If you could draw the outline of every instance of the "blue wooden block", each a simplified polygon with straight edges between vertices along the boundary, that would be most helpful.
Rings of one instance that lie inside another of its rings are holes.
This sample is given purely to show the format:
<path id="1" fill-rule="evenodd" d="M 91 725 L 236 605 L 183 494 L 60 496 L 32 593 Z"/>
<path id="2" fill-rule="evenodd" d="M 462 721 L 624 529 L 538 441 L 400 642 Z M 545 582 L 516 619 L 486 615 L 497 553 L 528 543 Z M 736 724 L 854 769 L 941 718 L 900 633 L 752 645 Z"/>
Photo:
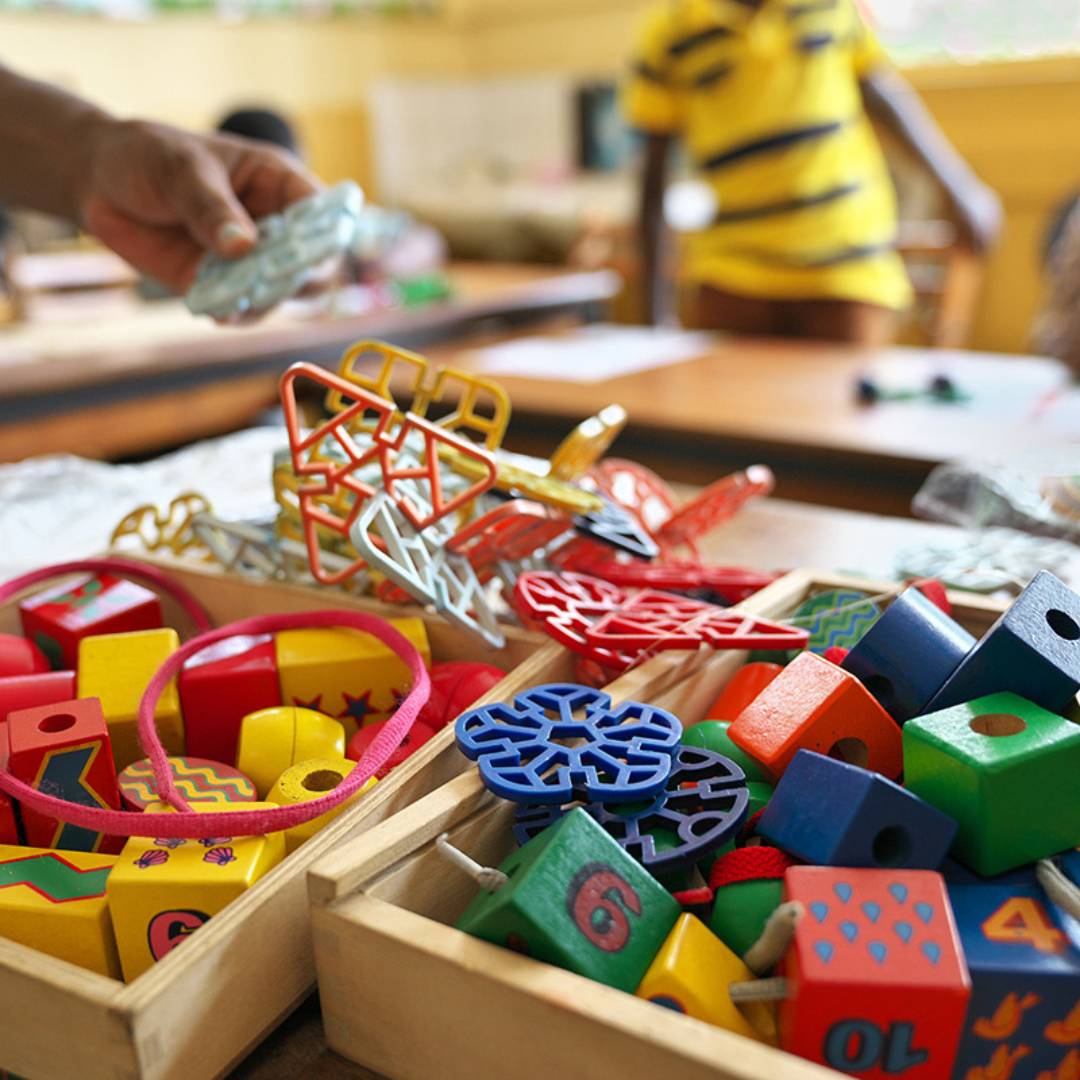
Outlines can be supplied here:
<path id="1" fill-rule="evenodd" d="M 811 751 L 799 750 L 782 777 L 756 826 L 759 834 L 803 861 L 820 865 L 890 869 L 936 869 L 946 855 L 958 828 L 955 821 L 901 786 L 876 773 Z"/>
<path id="2" fill-rule="evenodd" d="M 1080 925 L 1050 902 L 1038 885 L 949 885 L 949 895 L 972 982 L 972 995 L 953 1073 L 953 1079 L 1007 1077 L 1011 1080 L 1056 1080 L 1076 1076 L 1080 1061 Z"/>
<path id="3" fill-rule="evenodd" d="M 840 666 L 855 675 L 894 719 L 901 723 L 922 711 L 976 643 L 976 639 L 913 586 L 900 594 L 852 647 Z"/>
<path id="4" fill-rule="evenodd" d="M 969 653 L 922 711 L 932 713 L 999 692 L 1010 691 L 1052 712 L 1061 712 L 1080 688 L 1080 596 L 1045 569 L 1038 574 Z"/>

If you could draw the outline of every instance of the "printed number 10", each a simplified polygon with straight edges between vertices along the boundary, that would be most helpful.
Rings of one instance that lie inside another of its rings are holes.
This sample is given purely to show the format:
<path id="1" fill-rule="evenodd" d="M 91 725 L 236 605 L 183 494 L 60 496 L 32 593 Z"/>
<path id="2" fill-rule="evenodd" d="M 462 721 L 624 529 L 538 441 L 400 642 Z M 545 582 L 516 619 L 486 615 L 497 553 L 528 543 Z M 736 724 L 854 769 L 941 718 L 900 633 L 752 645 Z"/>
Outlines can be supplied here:
<path id="1" fill-rule="evenodd" d="M 833 1024 L 826 1034 L 823 1049 L 826 1064 L 835 1069 L 848 1072 L 862 1072 L 879 1064 L 885 1074 L 899 1074 L 928 1060 L 930 1051 L 924 1049 L 913 1049 L 914 1025 L 908 1022 L 892 1022 L 885 1032 L 870 1020 L 848 1019 Z"/>

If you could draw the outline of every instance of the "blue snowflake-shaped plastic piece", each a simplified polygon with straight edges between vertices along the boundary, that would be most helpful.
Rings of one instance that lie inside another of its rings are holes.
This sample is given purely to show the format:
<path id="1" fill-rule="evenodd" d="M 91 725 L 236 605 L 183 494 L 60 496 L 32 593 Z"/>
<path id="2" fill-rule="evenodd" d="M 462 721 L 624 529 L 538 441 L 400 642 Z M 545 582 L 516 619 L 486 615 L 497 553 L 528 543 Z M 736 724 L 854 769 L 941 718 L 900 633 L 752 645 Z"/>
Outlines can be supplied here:
<path id="1" fill-rule="evenodd" d="M 735 762 L 715 752 L 690 746 L 679 746 L 664 791 L 644 808 L 615 807 L 596 801 L 584 807 L 624 849 L 654 874 L 663 874 L 688 865 L 723 846 L 742 826 L 748 814 L 749 796 L 744 773 Z M 568 811 L 571 806 L 536 805 L 519 807 L 513 832 L 518 843 L 522 845 Z"/>
<path id="2" fill-rule="evenodd" d="M 558 804 L 577 798 L 618 803 L 651 798 L 664 789 L 682 731 L 681 723 L 673 714 L 651 705 L 628 701 L 613 708 L 610 696 L 599 690 L 575 684 L 549 684 L 530 689 L 514 697 L 513 705 L 497 703 L 466 712 L 456 722 L 457 745 L 468 758 L 478 761 L 480 775 L 487 788 L 514 802 Z"/>

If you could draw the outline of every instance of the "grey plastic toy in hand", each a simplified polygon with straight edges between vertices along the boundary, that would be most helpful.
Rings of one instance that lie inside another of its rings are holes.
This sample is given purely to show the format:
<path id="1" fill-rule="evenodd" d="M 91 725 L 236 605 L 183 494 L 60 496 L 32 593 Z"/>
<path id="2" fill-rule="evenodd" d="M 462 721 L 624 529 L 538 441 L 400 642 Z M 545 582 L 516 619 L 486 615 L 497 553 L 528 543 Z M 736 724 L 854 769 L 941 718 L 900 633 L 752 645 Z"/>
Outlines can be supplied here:
<path id="1" fill-rule="evenodd" d="M 223 318 L 265 310 L 299 292 L 311 279 L 320 265 L 333 256 L 348 252 L 353 245 L 364 194 L 355 182 L 345 181 L 257 222 L 259 237 L 255 247 L 247 254 L 235 259 L 227 259 L 211 254 L 203 259 L 195 282 L 184 299 L 191 313 Z"/>

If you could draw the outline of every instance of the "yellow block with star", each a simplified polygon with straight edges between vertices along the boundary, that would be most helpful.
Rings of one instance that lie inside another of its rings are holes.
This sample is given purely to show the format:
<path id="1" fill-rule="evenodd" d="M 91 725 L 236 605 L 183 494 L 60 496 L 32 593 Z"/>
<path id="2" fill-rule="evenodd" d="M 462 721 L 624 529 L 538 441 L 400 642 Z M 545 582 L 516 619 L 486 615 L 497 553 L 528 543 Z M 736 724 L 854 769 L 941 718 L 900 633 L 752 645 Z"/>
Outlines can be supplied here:
<path id="1" fill-rule="evenodd" d="M 130 981 L 149 968 L 285 858 L 285 842 L 281 831 L 263 835 L 195 839 L 132 837 L 127 841 L 107 882 L 107 893 L 124 979 Z M 164 803 L 154 803 L 145 810 L 146 814 L 176 812 Z M 266 802 L 238 804 L 235 808 L 244 812 L 270 807 Z M 190 804 L 195 812 L 221 811 L 210 804 Z"/>
<path id="2" fill-rule="evenodd" d="M 388 718 L 411 687 L 411 677 L 405 663 L 387 646 L 370 634 L 348 628 L 313 628 L 279 632 L 276 636 L 276 652 L 282 703 L 316 710 L 339 720 L 345 726 L 347 743 L 361 726 Z M 423 620 L 414 616 L 389 620 L 420 653 L 427 668 L 431 667 L 431 653 Z"/>
<path id="3" fill-rule="evenodd" d="M 138 741 L 137 714 L 140 701 L 150 680 L 169 656 L 179 648 L 179 637 L 174 629 L 158 629 L 94 636 L 81 640 L 78 653 L 77 697 L 99 697 L 108 728 L 117 773 L 146 756 Z M 178 691 L 174 678 L 164 689 L 155 708 L 155 722 L 161 743 L 169 755 L 184 755 L 184 731 Z"/>
<path id="4" fill-rule="evenodd" d="M 348 776 L 357 763 L 347 758 L 333 759 L 318 759 L 299 762 L 284 771 L 267 796 L 267 801 L 281 806 L 296 805 L 321 797 L 336 789 Z M 361 789 L 332 809 L 313 819 L 285 830 L 286 849 L 290 854 L 354 802 L 378 781 L 372 776 Z"/>
<path id="5" fill-rule="evenodd" d="M 739 957 L 700 920 L 693 915 L 685 914 L 678 919 L 635 992 L 637 996 L 760 1042 L 777 1045 L 775 1014 L 768 1002 L 753 1002 L 737 1006 L 732 1000 L 728 988 L 732 983 L 752 981 L 756 978 Z"/>
<path id="6" fill-rule="evenodd" d="M 106 894 L 107 880 L 117 861 L 117 856 L 97 853 L 67 851 L 0 844 L 0 936 L 106 976 L 119 979 L 121 970 Z"/>

